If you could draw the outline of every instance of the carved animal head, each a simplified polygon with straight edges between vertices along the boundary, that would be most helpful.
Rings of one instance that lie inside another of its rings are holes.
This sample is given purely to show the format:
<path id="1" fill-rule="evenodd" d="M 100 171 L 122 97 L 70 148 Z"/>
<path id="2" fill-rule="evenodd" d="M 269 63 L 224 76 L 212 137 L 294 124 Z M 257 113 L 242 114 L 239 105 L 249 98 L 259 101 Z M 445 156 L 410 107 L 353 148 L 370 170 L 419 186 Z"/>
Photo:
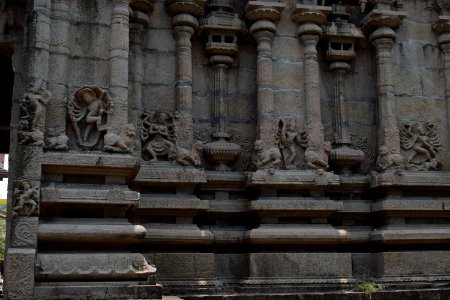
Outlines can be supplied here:
<path id="1" fill-rule="evenodd" d="M 125 130 L 126 136 L 131 137 L 129 138 L 133 138 L 136 134 L 136 130 L 134 125 L 130 123 L 125 126 Z"/>
<path id="2" fill-rule="evenodd" d="M 203 147 L 203 143 L 201 141 L 197 141 L 195 142 L 194 142 L 193 146 L 193 150 L 199 153 L 202 151 Z"/>
<path id="3" fill-rule="evenodd" d="M 331 150 L 331 143 L 329 141 L 325 141 L 323 145 L 323 150 L 325 153 L 329 153 Z"/>
<path id="4" fill-rule="evenodd" d="M 257 140 L 254 142 L 254 146 L 255 152 L 260 153 L 263 151 L 263 141 L 261 140 Z"/>
<path id="5" fill-rule="evenodd" d="M 389 150 L 388 150 L 387 146 L 383 145 L 379 147 L 379 155 L 382 156 L 387 155 L 389 154 Z"/>

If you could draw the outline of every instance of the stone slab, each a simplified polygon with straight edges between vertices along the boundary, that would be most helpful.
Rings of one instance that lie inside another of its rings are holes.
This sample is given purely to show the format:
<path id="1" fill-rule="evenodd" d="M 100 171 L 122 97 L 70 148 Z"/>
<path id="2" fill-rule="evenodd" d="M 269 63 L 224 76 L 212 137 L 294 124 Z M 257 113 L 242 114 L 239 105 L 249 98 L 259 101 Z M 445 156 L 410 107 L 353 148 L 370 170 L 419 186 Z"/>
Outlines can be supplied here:
<path id="1" fill-rule="evenodd" d="M 388 172 L 381 174 L 377 174 L 373 176 L 371 184 L 371 188 L 385 187 L 383 188 L 392 187 L 409 187 L 432 188 L 450 188 L 450 172 L 443 172 L 433 171 L 421 172 L 403 171 L 401 174 L 393 172 Z"/>
<path id="2" fill-rule="evenodd" d="M 16 248 L 9 248 L 6 253 L 6 256 L 8 260 L 8 265 L 6 266 L 5 279 L 3 290 L 4 295 L 9 299 L 15 299 L 19 300 L 26 299 L 33 299 L 33 289 L 35 281 L 34 274 L 36 249 Z"/>
<path id="3" fill-rule="evenodd" d="M 410 225 L 388 225 L 376 230 L 372 231 L 371 235 L 371 240 L 387 244 L 410 244 L 414 245 L 421 244 L 444 244 L 450 242 L 450 225 L 438 224 L 432 225 L 412 224 Z"/>
<path id="4" fill-rule="evenodd" d="M 303 216 L 326 217 L 335 212 L 342 210 L 343 206 L 343 201 L 336 201 L 325 198 L 307 198 L 300 197 L 296 198 L 292 197 L 281 197 L 279 198 L 266 198 L 250 202 L 249 206 L 249 210 L 264 215 L 289 216 Z"/>
<path id="5" fill-rule="evenodd" d="M 191 195 L 182 195 L 160 194 L 162 195 L 154 194 L 141 194 L 141 197 L 139 201 L 139 210 L 166 211 L 174 212 L 174 210 L 179 211 L 191 211 L 195 212 L 209 209 L 209 201 L 205 200 L 201 200 L 195 196 Z"/>

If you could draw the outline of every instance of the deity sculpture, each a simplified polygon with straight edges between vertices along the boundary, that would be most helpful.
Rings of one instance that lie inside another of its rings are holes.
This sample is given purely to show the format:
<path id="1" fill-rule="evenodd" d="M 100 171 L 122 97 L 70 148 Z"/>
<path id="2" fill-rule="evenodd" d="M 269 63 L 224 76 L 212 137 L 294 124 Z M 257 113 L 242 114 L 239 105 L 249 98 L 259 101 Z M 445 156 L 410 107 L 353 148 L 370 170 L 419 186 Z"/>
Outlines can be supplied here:
<path id="1" fill-rule="evenodd" d="M 29 92 L 25 94 L 20 103 L 19 140 L 21 144 L 32 144 L 36 146 L 43 146 L 44 144 L 45 121 L 46 107 L 50 100 L 50 93 L 45 88 L 45 82 L 41 80 L 37 80 L 31 87 Z"/>
<path id="2" fill-rule="evenodd" d="M 253 158 L 253 162 L 254 166 L 258 169 L 279 169 L 282 163 L 281 158 L 281 152 L 277 147 L 273 147 L 269 149 L 264 149 L 262 140 L 256 140 L 254 143 L 254 150 L 255 150 Z"/>
<path id="3" fill-rule="evenodd" d="M 172 152 L 175 145 L 174 130 L 174 125 L 169 123 L 173 118 L 169 114 L 162 111 L 156 111 L 151 119 L 149 112 L 144 112 L 142 116 L 142 134 L 141 139 L 144 144 L 143 149 L 143 158 L 152 161 L 156 161 L 160 158 L 168 158 L 169 153 Z"/>
<path id="4" fill-rule="evenodd" d="M 92 148 L 99 142 L 101 135 L 105 133 L 107 129 L 106 125 L 107 121 L 108 115 L 112 113 L 112 102 L 107 92 L 98 87 L 84 87 L 76 91 L 73 99 L 69 103 L 68 107 L 69 115 L 73 125 L 77 139 L 77 144 L 83 148 Z"/>
<path id="5" fill-rule="evenodd" d="M 19 216 L 33 216 L 38 214 L 39 192 L 38 187 L 33 188 L 30 181 L 26 180 L 20 181 L 20 187 L 15 189 L 13 196 L 14 201 L 13 214 L 14 217 Z"/>
<path id="6" fill-rule="evenodd" d="M 287 122 L 280 120 L 279 123 L 278 137 L 279 143 L 279 147 L 282 152 L 286 169 L 295 169 L 295 160 L 297 155 L 296 150 L 296 144 L 301 142 L 301 137 L 298 131 L 297 133 L 295 120 L 291 119 Z"/>
<path id="7" fill-rule="evenodd" d="M 400 137 L 401 147 L 405 153 L 405 161 L 407 169 L 421 170 L 440 169 L 442 165 L 438 160 L 436 156 L 439 151 L 441 146 L 440 139 L 434 124 L 430 122 L 426 122 L 424 128 L 416 122 L 406 122 L 400 129 Z"/>

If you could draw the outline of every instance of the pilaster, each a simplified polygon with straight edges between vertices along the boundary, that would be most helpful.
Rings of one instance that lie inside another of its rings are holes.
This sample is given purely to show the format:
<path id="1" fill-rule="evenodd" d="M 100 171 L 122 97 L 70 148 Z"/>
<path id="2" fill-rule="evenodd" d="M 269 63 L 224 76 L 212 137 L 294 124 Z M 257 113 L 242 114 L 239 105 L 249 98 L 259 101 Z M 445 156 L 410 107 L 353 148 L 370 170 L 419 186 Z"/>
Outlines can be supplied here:
<path id="1" fill-rule="evenodd" d="M 273 72 L 272 49 L 272 44 L 276 33 L 277 27 L 275 23 L 281 18 L 281 14 L 285 7 L 285 4 L 274 2 L 251 1 L 247 4 L 246 11 L 246 19 L 253 23 L 249 29 L 258 44 L 257 51 L 257 109 L 258 117 L 257 130 L 258 138 L 263 141 L 268 145 L 272 146 L 277 144 L 275 140 L 277 127 L 276 120 L 273 115 L 274 111 Z"/>

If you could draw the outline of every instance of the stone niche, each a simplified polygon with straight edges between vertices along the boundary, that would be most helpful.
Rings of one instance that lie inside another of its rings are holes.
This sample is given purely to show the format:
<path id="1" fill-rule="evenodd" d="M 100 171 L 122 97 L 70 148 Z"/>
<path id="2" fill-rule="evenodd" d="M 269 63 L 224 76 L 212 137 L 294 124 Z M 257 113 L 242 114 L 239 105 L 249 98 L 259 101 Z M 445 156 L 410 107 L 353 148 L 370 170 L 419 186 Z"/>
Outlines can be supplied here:
<path id="1" fill-rule="evenodd" d="M 450 9 L 445 1 L 332 0 L 328 1 L 140 0 L 76 0 L 0 1 L 0 53 L 15 71 L 5 90 L 11 92 L 11 125 L 0 128 L 1 133 L 9 131 L 10 149 L 7 241 L 4 294 L 9 299 L 161 299 L 163 295 L 185 297 L 233 295 L 237 298 L 258 294 L 275 300 L 280 294 L 295 297 L 300 293 L 327 292 L 333 294 L 348 292 L 367 280 L 383 285 L 386 294 L 396 298 L 394 288 L 428 296 L 422 289 L 446 286 L 450 275 L 449 245 L 450 227 L 449 115 L 450 105 Z"/>

